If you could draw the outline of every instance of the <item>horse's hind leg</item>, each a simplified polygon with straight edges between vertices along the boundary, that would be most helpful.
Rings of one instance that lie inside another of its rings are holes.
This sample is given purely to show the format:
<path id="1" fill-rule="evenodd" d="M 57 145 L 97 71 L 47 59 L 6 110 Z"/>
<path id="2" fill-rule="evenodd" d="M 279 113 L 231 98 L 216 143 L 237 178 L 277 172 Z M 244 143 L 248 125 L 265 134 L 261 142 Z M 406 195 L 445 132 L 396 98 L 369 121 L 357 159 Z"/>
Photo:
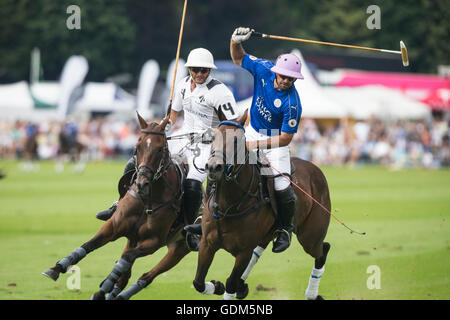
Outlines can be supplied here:
<path id="1" fill-rule="evenodd" d="M 55 266 L 41 273 L 55 281 L 58 279 L 60 273 L 65 273 L 70 265 L 74 265 L 83 259 L 87 254 L 109 242 L 113 240 L 114 236 L 113 230 L 113 226 L 111 222 L 106 222 L 102 227 L 96 235 L 90 240 L 84 244 L 80 247 L 74 250 L 67 256 L 61 260 L 56 263 Z"/>
<path id="2" fill-rule="evenodd" d="M 325 269 L 325 264 L 328 253 L 330 249 L 330 244 L 327 242 L 323 242 L 323 255 L 319 258 L 315 259 L 315 263 L 310 276 L 308 286 L 305 292 L 305 296 L 307 300 L 322 300 L 323 298 L 318 294 L 320 281 Z"/>
<path id="3" fill-rule="evenodd" d="M 172 243 L 168 246 L 168 252 L 158 264 L 152 269 L 148 272 L 144 274 L 132 285 L 126 290 L 119 294 L 116 299 L 121 300 L 127 300 L 140 291 L 148 286 L 158 275 L 171 269 L 183 258 L 190 252 L 185 245 L 184 241 L 180 241 Z"/>

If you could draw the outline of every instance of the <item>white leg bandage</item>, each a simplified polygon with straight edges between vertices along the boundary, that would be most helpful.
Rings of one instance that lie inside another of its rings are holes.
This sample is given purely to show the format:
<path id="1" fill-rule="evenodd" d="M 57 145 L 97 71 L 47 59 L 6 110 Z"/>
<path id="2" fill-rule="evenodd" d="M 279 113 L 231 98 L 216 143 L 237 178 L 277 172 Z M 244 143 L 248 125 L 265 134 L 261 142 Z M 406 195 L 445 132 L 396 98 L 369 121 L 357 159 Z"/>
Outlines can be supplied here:
<path id="1" fill-rule="evenodd" d="M 309 280 L 308 286 L 305 292 L 305 296 L 306 300 L 314 300 L 317 298 L 319 290 L 319 286 L 321 278 L 324 272 L 325 267 L 324 266 L 320 269 L 317 269 L 313 267 Z"/>
<path id="2" fill-rule="evenodd" d="M 236 297 L 236 293 L 230 294 L 226 292 L 225 292 L 222 300 L 232 300 Z"/>
<path id="3" fill-rule="evenodd" d="M 242 281 L 243 279 L 245 282 L 254 266 L 258 261 L 265 249 L 259 246 L 257 246 L 254 250 L 252 256 L 252 257 L 246 269 L 241 277 Z"/>
<path id="4" fill-rule="evenodd" d="M 215 289 L 215 287 L 213 283 L 211 282 L 205 282 L 205 289 L 202 293 L 202 294 L 211 295 L 214 293 Z"/>

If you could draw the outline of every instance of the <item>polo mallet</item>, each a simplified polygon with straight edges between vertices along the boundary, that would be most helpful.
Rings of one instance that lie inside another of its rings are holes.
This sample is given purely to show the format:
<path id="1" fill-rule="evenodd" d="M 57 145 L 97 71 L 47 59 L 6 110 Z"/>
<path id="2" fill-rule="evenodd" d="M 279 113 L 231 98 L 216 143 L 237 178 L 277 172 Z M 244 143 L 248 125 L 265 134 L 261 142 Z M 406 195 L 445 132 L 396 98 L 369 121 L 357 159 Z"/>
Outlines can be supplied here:
<path id="1" fill-rule="evenodd" d="M 185 0 L 184 5 L 182 16 L 181 26 L 180 28 L 178 44 L 176 56 L 175 67 L 174 72 L 171 89 L 169 103 L 168 109 L 166 115 L 166 116 L 170 115 L 171 110 L 175 84 L 178 65 L 180 51 L 181 45 L 184 26 L 185 17 L 187 5 L 187 0 Z"/>
<path id="2" fill-rule="evenodd" d="M 342 44 L 312 40 L 307 40 L 305 39 L 280 36 L 264 34 L 259 32 L 253 31 L 251 36 L 273 39 L 284 40 L 300 42 L 318 44 L 332 46 L 343 47 L 357 49 L 373 51 L 389 53 L 396 54 L 400 54 L 402 59 L 403 66 L 407 67 L 409 64 L 407 49 L 403 41 L 400 41 L 400 51 L 382 49 L 351 45 Z"/>

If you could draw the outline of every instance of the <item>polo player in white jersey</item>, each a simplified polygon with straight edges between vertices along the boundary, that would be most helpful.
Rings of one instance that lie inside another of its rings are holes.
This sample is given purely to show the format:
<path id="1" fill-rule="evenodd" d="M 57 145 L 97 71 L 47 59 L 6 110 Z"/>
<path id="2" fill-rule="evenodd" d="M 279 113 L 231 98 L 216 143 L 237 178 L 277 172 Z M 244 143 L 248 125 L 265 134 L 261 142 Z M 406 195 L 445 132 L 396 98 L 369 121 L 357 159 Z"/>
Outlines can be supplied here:
<path id="1" fill-rule="evenodd" d="M 184 120 L 181 129 L 175 135 L 194 132 L 201 133 L 208 129 L 217 127 L 219 122 L 225 120 L 234 120 L 239 116 L 236 102 L 232 93 L 228 87 L 210 75 L 212 69 L 216 69 L 213 56 L 209 50 L 202 48 L 197 48 L 190 52 L 185 65 L 189 70 L 189 75 L 180 81 L 175 87 L 172 108 L 170 114 L 170 121 L 166 130 L 176 121 L 181 111 L 184 111 Z M 197 217 L 202 200 L 202 184 L 206 178 L 205 166 L 209 157 L 210 145 L 199 143 L 198 148 L 200 153 L 196 155 L 189 148 L 184 153 L 190 166 L 184 185 L 184 195 L 182 208 L 187 224 L 192 224 Z M 177 153 L 190 142 L 189 140 L 169 140 L 169 150 L 172 155 Z M 110 208 L 97 214 L 97 218 L 104 220 L 109 219 L 117 208 L 117 201 Z M 198 240 L 188 234 L 187 241 L 188 247 L 194 251 L 198 250 Z M 135 161 L 134 157 L 128 161 L 124 174 L 130 170 L 135 170 Z"/>

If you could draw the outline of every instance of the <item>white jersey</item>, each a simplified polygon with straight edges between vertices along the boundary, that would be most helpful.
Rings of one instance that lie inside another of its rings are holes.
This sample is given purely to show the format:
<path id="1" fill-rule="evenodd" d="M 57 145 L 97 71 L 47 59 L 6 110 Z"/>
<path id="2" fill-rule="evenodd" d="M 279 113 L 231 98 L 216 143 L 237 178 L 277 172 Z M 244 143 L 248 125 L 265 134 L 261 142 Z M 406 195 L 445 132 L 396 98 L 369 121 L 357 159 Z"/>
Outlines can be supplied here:
<path id="1" fill-rule="evenodd" d="M 197 84 L 191 93 L 191 77 L 187 76 L 177 84 L 174 98 L 172 106 L 173 110 L 179 112 L 184 109 L 184 118 L 182 131 L 189 132 L 194 132 L 203 131 L 209 128 L 215 128 L 220 121 L 218 115 L 220 111 L 227 120 L 233 119 L 240 116 L 236 102 L 232 93 L 226 85 L 210 76 L 206 80 L 203 84 Z"/>

